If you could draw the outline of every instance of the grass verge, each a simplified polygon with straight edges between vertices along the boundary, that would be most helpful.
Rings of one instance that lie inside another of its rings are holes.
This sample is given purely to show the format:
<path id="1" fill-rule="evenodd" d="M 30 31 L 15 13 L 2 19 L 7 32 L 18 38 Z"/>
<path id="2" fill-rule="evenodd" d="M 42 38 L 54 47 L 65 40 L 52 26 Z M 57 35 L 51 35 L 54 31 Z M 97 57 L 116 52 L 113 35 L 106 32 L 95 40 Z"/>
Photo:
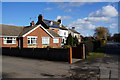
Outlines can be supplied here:
<path id="1" fill-rule="evenodd" d="M 92 52 L 88 53 L 88 56 L 87 54 L 86 59 L 93 59 L 100 58 L 104 57 L 105 47 L 100 47 L 102 48 L 98 48 L 95 52 Z"/>
<path id="2" fill-rule="evenodd" d="M 100 53 L 92 52 L 88 54 L 90 55 L 86 56 L 86 59 L 94 59 L 102 57 L 104 57 L 104 53 Z"/>

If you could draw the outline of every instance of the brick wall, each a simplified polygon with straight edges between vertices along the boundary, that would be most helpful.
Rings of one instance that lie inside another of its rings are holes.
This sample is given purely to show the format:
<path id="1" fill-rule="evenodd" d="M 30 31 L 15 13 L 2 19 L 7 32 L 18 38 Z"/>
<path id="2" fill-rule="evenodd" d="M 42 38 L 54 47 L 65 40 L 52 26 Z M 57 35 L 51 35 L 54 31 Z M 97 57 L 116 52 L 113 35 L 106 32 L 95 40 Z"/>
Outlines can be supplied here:
<path id="1" fill-rule="evenodd" d="M 42 28 L 38 27 L 38 28 L 23 38 L 23 48 L 27 48 L 32 46 L 28 46 L 27 36 L 37 36 L 38 37 L 37 40 L 37 44 L 36 48 L 42 48 L 42 37 L 46 37 L 50 37 L 50 44 L 48 46 L 56 48 L 57 47 L 61 47 L 61 40 L 59 40 L 59 43 L 53 43 L 53 38 L 50 36 L 48 36 L 50 35 L 46 33 Z M 34 46 L 33 45 L 33 47 L 34 47 Z"/>
<path id="2" fill-rule="evenodd" d="M 4 40 L 1 36 L 0 39 L 0 41 L 2 41 L 1 45 L 0 43 L 0 48 L 2 43 L 2 47 L 18 47 L 18 42 L 16 37 L 16 44 L 4 44 Z"/>

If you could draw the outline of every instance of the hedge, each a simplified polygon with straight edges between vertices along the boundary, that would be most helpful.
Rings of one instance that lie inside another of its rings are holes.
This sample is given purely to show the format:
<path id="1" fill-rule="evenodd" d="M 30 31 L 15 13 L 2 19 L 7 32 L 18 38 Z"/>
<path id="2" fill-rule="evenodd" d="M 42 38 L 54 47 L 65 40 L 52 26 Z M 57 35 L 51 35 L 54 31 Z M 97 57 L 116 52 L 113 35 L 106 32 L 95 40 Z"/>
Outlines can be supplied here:
<path id="1" fill-rule="evenodd" d="M 104 46 L 104 41 L 102 40 L 96 40 L 94 41 L 86 41 L 81 44 L 85 44 L 85 48 L 86 54 L 87 56 L 89 52 L 92 52 L 97 51 L 95 50 L 103 46 Z"/>

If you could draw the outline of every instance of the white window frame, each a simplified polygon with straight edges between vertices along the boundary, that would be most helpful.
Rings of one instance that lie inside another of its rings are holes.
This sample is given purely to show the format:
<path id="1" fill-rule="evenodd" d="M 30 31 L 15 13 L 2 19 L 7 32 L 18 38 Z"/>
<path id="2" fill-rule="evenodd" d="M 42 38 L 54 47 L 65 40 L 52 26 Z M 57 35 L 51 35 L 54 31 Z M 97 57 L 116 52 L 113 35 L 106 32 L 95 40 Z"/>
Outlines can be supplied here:
<path id="1" fill-rule="evenodd" d="M 53 43 L 59 43 L 59 38 L 54 38 L 53 41 Z"/>
<path id="2" fill-rule="evenodd" d="M 45 45 L 50 44 L 50 37 L 42 37 L 42 44 Z"/>
<path id="3" fill-rule="evenodd" d="M 27 36 L 27 43 L 29 41 L 28 45 L 37 45 L 37 36 Z"/>
<path id="4" fill-rule="evenodd" d="M 65 37 L 66 36 L 66 32 L 64 32 Z"/>
<path id="5" fill-rule="evenodd" d="M 6 37 L 2 38 L 4 39 L 4 44 L 16 44 L 16 38 L 14 37 Z M 12 40 L 12 43 L 7 43 L 7 40 Z"/>

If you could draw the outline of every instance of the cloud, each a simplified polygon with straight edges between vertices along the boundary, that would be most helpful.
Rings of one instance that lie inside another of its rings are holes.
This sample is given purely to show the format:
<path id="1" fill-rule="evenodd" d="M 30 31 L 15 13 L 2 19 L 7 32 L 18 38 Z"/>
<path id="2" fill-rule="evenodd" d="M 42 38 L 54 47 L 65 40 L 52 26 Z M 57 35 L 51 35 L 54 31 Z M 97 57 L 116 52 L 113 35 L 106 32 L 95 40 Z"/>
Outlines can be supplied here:
<path id="1" fill-rule="evenodd" d="M 113 29 L 118 25 L 114 23 L 109 26 L 112 30 Z"/>
<path id="2" fill-rule="evenodd" d="M 71 9 L 67 9 L 63 12 L 71 12 L 73 10 Z"/>
<path id="3" fill-rule="evenodd" d="M 97 12 L 93 12 L 89 14 L 89 17 L 116 17 L 118 15 L 118 11 L 115 9 L 116 8 L 110 5 L 109 5 L 107 6 L 102 7 L 102 9 L 100 10 L 95 11 Z"/>
<path id="4" fill-rule="evenodd" d="M 109 20 L 109 22 L 115 20 L 110 18 L 110 17 L 87 17 L 83 19 L 86 21 L 88 21 L 93 23 L 100 22 L 106 22 L 104 21 L 108 22 Z"/>
<path id="5" fill-rule="evenodd" d="M 99 25 L 104 24 L 108 23 L 107 24 L 109 23 L 110 24 L 114 22 L 115 20 L 114 16 L 115 18 L 118 14 L 118 12 L 113 6 L 107 5 L 109 6 L 103 6 L 102 9 L 100 9 L 96 11 L 89 14 L 88 17 L 82 18 L 83 19 L 78 19 L 75 21 L 74 21 L 67 26 L 72 27 L 73 25 L 76 29 L 80 31 L 80 33 L 85 34 L 83 35 L 88 35 L 85 33 L 89 33 L 89 32 L 93 33 L 93 30 L 98 26 L 100 26 L 96 23 L 100 23 L 101 24 Z M 113 24 L 109 26 L 111 29 L 115 28 L 117 25 L 118 24 Z"/>
<path id="6" fill-rule="evenodd" d="M 92 22 L 86 21 L 83 19 L 77 19 L 77 20 L 72 22 L 72 23 L 67 26 L 71 27 L 74 26 L 75 28 L 79 30 L 90 29 L 95 29 L 97 27 L 91 23 Z"/>
<path id="7" fill-rule="evenodd" d="M 51 10 L 53 8 L 46 8 L 43 10 Z"/>
<path id="8" fill-rule="evenodd" d="M 57 19 L 55 19 L 56 22 L 56 20 L 60 19 L 64 20 L 67 19 L 71 19 L 73 17 L 69 16 L 57 16 Z"/>
<path id="9" fill-rule="evenodd" d="M 65 3 L 61 2 L 63 3 L 60 2 L 56 3 L 60 6 L 57 6 L 61 8 L 70 7 L 78 7 L 85 4 L 85 2 L 69 2 Z"/>

